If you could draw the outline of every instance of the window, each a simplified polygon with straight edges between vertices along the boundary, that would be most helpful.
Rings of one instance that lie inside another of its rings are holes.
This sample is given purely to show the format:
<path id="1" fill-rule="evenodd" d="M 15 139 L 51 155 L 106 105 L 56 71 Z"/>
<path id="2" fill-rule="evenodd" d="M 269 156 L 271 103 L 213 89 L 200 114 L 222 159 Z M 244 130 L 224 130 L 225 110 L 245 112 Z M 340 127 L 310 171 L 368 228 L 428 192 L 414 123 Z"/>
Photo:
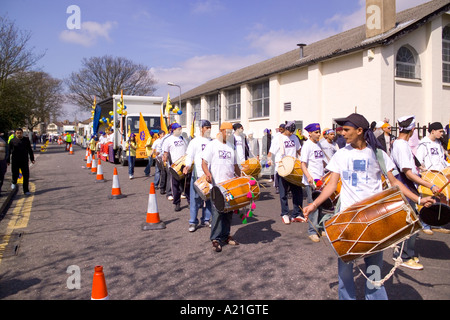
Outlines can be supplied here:
<path id="1" fill-rule="evenodd" d="M 226 110 L 227 108 L 226 119 L 229 120 L 239 120 L 241 116 L 241 93 L 240 88 L 239 88 L 228 91 L 226 92 L 227 105 Z"/>
<path id="2" fill-rule="evenodd" d="M 270 115 L 269 112 L 270 103 L 269 102 L 269 81 L 253 85 L 251 89 L 252 95 L 252 118 L 264 117 L 268 117 Z"/>
<path id="3" fill-rule="evenodd" d="M 192 118 L 194 118 L 194 114 L 196 119 L 202 119 L 201 114 L 201 104 L 200 99 L 196 99 L 191 101 L 192 109 Z"/>
<path id="4" fill-rule="evenodd" d="M 418 60 L 417 53 L 411 47 L 407 46 L 403 46 L 397 51 L 396 62 L 396 77 L 406 78 L 411 79 L 420 79 L 420 66 Z"/>
<path id="5" fill-rule="evenodd" d="M 211 122 L 218 122 L 219 120 L 219 108 L 218 95 L 216 94 L 209 96 L 205 99 L 207 99 L 208 111 L 208 120 Z"/>
<path id="6" fill-rule="evenodd" d="M 443 29 L 442 42 L 442 51 L 443 71 L 443 82 L 450 83 L 450 24 Z"/>

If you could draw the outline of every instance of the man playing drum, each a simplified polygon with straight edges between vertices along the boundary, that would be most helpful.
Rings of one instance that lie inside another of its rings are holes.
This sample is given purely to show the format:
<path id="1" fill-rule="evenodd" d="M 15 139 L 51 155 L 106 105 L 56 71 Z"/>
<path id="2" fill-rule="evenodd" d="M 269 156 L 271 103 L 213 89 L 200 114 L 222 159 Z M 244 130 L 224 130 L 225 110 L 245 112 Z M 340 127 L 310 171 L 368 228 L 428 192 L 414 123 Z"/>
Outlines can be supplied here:
<path id="1" fill-rule="evenodd" d="M 374 151 L 380 146 L 369 126 L 369 122 L 360 114 L 353 113 L 346 118 L 335 120 L 339 125 L 343 126 L 343 134 L 347 144 L 344 148 L 338 150 L 326 168 L 332 172 L 329 184 L 325 187 L 323 191 L 314 201 L 304 208 L 305 219 L 335 191 L 340 177 L 342 184 L 338 207 L 336 212 L 342 211 L 356 203 L 382 191 L 382 181 L 381 176 L 385 167 L 389 181 L 393 185 L 398 186 L 405 196 L 426 206 L 430 205 L 435 201 L 430 197 L 421 198 L 412 192 L 398 180 L 393 175 L 394 164 L 384 151 L 381 151 L 382 163 L 379 162 Z M 338 258 L 338 277 L 339 283 L 338 287 L 339 299 L 356 299 L 356 293 L 353 272 L 353 262 L 345 263 Z M 367 283 L 365 290 L 365 299 L 387 299 L 387 294 L 384 286 L 374 286 Z M 372 271 L 375 267 L 381 273 L 383 261 L 383 251 L 364 257 L 366 269 L 371 266 Z"/>
<path id="2" fill-rule="evenodd" d="M 282 220 L 285 224 L 289 224 L 294 221 L 299 222 L 303 221 L 300 208 L 301 208 L 303 200 L 303 190 L 301 186 L 298 186 L 288 181 L 279 175 L 275 175 L 278 177 L 278 183 L 281 208 L 281 214 Z M 292 134 L 295 132 L 296 126 L 294 122 L 290 121 L 285 126 L 283 133 L 276 135 L 272 142 L 268 155 L 268 164 L 272 166 L 272 154 L 275 154 L 275 171 L 278 171 L 278 163 L 286 156 L 297 158 L 300 154 L 300 141 Z M 292 191 L 293 210 L 292 217 L 289 219 L 288 191 Z"/>
<path id="3" fill-rule="evenodd" d="M 206 176 L 207 181 L 215 185 L 241 175 L 240 170 L 235 155 L 235 149 L 233 141 L 233 126 L 228 122 L 223 122 L 220 127 L 220 132 L 217 138 L 207 144 L 202 154 L 202 169 Z M 212 242 L 214 252 L 222 252 L 222 243 L 226 243 L 232 245 L 238 245 L 238 242 L 230 236 L 231 224 L 233 212 L 218 212 L 214 205 L 212 207 L 212 222 L 210 239 Z"/>
<path id="4" fill-rule="evenodd" d="M 438 187 L 430 182 L 426 181 L 421 178 L 417 169 L 413 154 L 408 142 L 414 132 L 415 126 L 415 116 L 406 116 L 398 119 L 399 134 L 398 138 L 394 141 L 391 150 L 391 157 L 397 167 L 399 172 L 396 178 L 409 188 L 414 194 L 419 194 L 417 190 L 417 185 L 422 185 L 430 189 L 434 193 L 439 191 Z M 394 259 L 397 258 L 400 254 L 403 261 L 402 266 L 417 270 L 423 269 L 423 265 L 418 263 L 418 259 L 415 253 L 415 241 L 417 237 L 417 233 L 413 235 L 403 244 L 404 247 L 402 252 L 399 252 L 402 246 L 400 243 L 394 252 Z M 415 209 L 415 205 L 410 199 L 411 207 Z"/>
<path id="5" fill-rule="evenodd" d="M 190 141 L 186 153 L 185 167 L 182 172 L 186 175 L 194 162 L 194 168 L 191 175 L 190 190 L 190 207 L 189 230 L 190 232 L 194 232 L 197 228 L 199 221 L 197 217 L 198 211 L 202 207 L 201 225 L 210 226 L 211 212 L 211 199 L 204 201 L 195 189 L 194 186 L 196 180 L 204 175 L 202 167 L 202 152 L 205 148 L 207 144 L 211 142 L 210 133 L 211 135 L 211 123 L 207 120 L 201 120 L 200 122 L 201 136 L 197 137 Z"/>
<path id="6" fill-rule="evenodd" d="M 164 142 L 163 147 L 163 161 L 166 162 L 170 156 L 172 163 L 176 162 L 179 159 L 185 155 L 187 147 L 187 143 L 181 134 L 182 132 L 182 128 L 180 124 L 174 123 L 172 126 L 172 135 Z M 175 177 L 171 176 L 171 186 L 173 197 L 173 203 L 175 206 L 175 211 L 180 211 L 181 209 L 180 205 L 181 201 L 181 197 L 182 189 L 184 189 L 188 203 L 190 202 L 190 197 L 189 193 L 190 185 L 190 174 L 188 174 L 183 179 L 179 181 Z"/>
<path id="7" fill-rule="evenodd" d="M 312 202 L 312 193 L 315 188 L 315 182 L 323 177 L 324 173 L 324 169 L 325 159 L 323 151 L 320 146 L 319 143 L 321 132 L 319 123 L 313 123 L 305 127 L 305 129 L 309 134 L 309 138 L 303 145 L 300 159 L 303 173 L 303 183 L 305 186 L 306 196 L 308 203 Z M 319 222 L 321 218 L 322 209 L 319 207 L 310 214 L 308 231 L 309 237 L 313 242 L 320 242 L 318 232 L 324 228 L 319 226 Z"/>

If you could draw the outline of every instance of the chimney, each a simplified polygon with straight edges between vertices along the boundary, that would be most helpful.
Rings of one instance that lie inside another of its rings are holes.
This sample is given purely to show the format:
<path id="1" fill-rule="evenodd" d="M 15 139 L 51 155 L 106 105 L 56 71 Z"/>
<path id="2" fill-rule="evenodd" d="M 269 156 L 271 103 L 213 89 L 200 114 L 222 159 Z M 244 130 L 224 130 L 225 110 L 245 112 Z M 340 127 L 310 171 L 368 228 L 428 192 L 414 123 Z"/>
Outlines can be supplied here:
<path id="1" fill-rule="evenodd" d="M 304 53 L 303 49 L 305 45 L 306 47 L 306 44 L 300 43 L 296 45 L 300 48 L 300 59 L 304 58 Z"/>
<path id="2" fill-rule="evenodd" d="M 366 0 L 366 38 L 370 38 L 379 35 L 388 31 L 396 26 L 396 0 Z"/>

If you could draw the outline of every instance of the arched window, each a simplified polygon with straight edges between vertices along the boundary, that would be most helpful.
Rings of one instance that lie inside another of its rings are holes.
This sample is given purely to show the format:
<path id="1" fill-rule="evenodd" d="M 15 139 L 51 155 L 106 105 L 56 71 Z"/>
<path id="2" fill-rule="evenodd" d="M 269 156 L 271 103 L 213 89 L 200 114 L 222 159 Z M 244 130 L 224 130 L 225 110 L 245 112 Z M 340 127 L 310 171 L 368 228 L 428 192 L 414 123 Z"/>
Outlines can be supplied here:
<path id="1" fill-rule="evenodd" d="M 420 66 L 417 54 L 414 49 L 408 46 L 403 46 L 397 51 L 396 62 L 396 77 L 406 78 L 411 79 L 420 79 Z"/>
<path id="2" fill-rule="evenodd" d="M 448 25 L 443 29 L 442 40 L 442 51 L 443 71 L 443 82 L 450 83 L 450 25 Z"/>

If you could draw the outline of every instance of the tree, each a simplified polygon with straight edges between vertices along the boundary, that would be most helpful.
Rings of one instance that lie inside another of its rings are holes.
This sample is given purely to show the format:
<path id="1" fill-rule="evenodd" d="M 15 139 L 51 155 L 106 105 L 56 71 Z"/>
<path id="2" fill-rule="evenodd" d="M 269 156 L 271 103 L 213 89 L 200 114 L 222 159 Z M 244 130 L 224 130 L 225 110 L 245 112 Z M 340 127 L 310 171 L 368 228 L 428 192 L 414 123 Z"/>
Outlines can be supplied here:
<path id="1" fill-rule="evenodd" d="M 116 94 L 120 94 L 122 89 L 125 94 L 132 95 L 142 95 L 140 96 L 152 95 L 156 90 L 154 86 L 156 83 L 148 67 L 133 62 L 123 57 L 113 57 L 109 55 L 101 57 L 84 58 L 82 61 L 82 67 L 80 71 L 72 73 L 65 81 L 69 91 L 68 97 L 73 103 L 78 105 L 83 110 L 90 111 L 94 97 L 99 101 L 109 98 Z"/>

